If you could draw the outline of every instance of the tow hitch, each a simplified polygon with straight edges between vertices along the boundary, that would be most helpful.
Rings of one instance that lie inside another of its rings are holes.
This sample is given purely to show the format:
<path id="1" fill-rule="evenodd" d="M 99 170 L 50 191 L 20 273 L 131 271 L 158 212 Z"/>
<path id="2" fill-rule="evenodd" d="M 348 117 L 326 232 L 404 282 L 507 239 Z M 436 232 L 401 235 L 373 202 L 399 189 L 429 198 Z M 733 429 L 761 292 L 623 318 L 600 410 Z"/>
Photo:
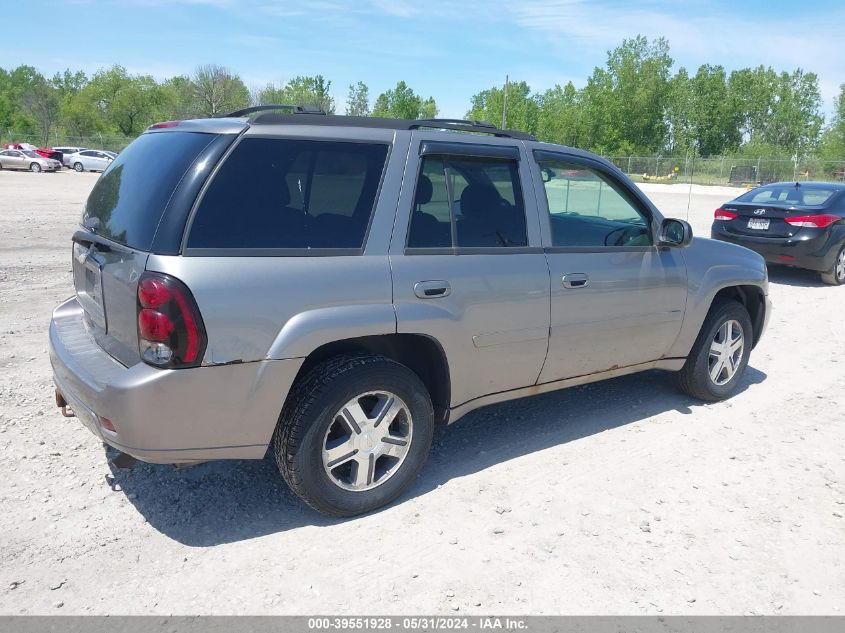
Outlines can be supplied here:
<path id="1" fill-rule="evenodd" d="M 69 406 L 67 402 L 58 390 L 57 388 L 55 391 L 55 396 L 56 404 L 61 410 L 62 415 L 69 418 L 76 417 L 75 413 L 73 411 Z"/>

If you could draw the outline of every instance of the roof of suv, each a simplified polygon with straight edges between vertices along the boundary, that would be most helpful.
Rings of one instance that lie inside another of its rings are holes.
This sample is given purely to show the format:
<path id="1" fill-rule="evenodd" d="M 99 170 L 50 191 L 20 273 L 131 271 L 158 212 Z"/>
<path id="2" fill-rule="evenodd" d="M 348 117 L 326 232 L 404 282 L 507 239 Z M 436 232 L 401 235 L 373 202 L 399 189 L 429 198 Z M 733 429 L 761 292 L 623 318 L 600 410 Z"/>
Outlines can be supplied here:
<path id="1" fill-rule="evenodd" d="M 435 129 L 487 134 L 498 137 L 532 141 L 538 140 L 530 134 L 515 130 L 500 129 L 488 122 L 457 119 L 401 119 L 337 115 L 329 115 L 319 110 L 302 108 L 302 106 L 257 106 L 234 112 L 224 117 L 158 123 L 149 127 L 147 131 L 201 131 L 223 133 L 236 133 L 248 126 L 271 125 L 301 125 L 390 129 L 398 130 Z M 280 114 L 271 110 L 291 109 L 294 113 Z M 248 118 L 251 113 L 256 115 Z"/>

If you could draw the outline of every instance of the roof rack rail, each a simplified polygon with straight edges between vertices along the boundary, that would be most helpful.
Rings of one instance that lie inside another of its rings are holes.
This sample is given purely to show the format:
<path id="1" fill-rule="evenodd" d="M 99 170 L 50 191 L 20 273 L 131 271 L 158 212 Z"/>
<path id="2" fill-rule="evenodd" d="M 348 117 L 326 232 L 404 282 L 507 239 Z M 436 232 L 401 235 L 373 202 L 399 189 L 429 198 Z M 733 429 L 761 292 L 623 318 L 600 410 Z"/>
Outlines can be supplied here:
<path id="1" fill-rule="evenodd" d="M 306 114 L 327 115 L 325 111 L 317 106 L 313 105 L 272 104 L 261 105 L 244 108 L 221 116 L 225 118 L 233 118 L 242 117 L 253 113 L 272 110 L 289 110 L 295 114 Z"/>
<path id="2" fill-rule="evenodd" d="M 301 125 L 344 126 L 401 130 L 414 130 L 422 128 L 446 130 L 494 135 L 498 137 L 532 141 L 537 141 L 535 137 L 527 133 L 515 130 L 499 129 L 489 122 L 458 119 L 400 119 L 339 115 L 323 116 L 324 113 L 317 115 L 304 111 L 297 111 L 293 114 L 285 113 L 266 113 L 258 115 L 249 122 L 253 125 L 274 124 Z"/>
<path id="3" fill-rule="evenodd" d="M 468 125 L 496 129 L 496 126 L 490 122 L 478 120 L 452 119 L 442 118 L 432 118 L 428 119 L 420 119 L 416 120 L 420 125 L 420 127 L 427 127 L 427 124 Z"/>

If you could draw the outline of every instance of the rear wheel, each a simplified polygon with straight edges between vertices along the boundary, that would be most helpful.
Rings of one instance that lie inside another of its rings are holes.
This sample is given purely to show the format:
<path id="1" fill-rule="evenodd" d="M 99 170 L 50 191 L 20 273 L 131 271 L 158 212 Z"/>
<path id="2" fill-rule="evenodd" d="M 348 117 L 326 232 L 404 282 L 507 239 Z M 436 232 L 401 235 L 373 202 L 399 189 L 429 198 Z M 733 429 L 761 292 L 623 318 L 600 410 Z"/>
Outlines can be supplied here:
<path id="1" fill-rule="evenodd" d="M 83 166 L 80 162 L 76 162 L 75 164 L 74 162 L 73 169 L 77 172 L 83 172 L 84 169 Z"/>
<path id="2" fill-rule="evenodd" d="M 714 402 L 728 398 L 735 392 L 747 367 L 752 343 L 752 327 L 749 313 L 742 304 L 732 300 L 725 300 L 714 304 L 705 320 L 698 337 L 683 368 L 677 374 L 678 386 L 686 393 L 702 401 Z"/>
<path id="3" fill-rule="evenodd" d="M 418 376 L 405 366 L 384 357 L 372 355 L 354 355 L 336 357 L 318 365 L 304 376 L 291 391 L 274 434 L 273 447 L 278 467 L 292 490 L 311 507 L 329 516 L 352 516 L 370 511 L 393 501 L 413 482 L 428 455 L 433 432 L 433 409 L 428 392 Z"/>
<path id="4" fill-rule="evenodd" d="M 837 256 L 831 269 L 821 273 L 821 278 L 824 283 L 832 285 L 840 285 L 845 284 L 845 244 L 843 244 Z"/>
<path id="5" fill-rule="evenodd" d="M 30 171 L 34 173 L 40 173 L 42 170 L 41 166 L 38 163 L 34 162 L 30 164 Z"/>

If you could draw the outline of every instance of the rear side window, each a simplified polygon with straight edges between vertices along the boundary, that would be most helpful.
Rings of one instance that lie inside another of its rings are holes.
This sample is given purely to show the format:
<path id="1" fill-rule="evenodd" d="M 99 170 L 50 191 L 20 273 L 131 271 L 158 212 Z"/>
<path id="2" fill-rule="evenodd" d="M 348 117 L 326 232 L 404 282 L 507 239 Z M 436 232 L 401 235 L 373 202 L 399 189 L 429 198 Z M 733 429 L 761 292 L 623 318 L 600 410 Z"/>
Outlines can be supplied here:
<path id="1" fill-rule="evenodd" d="M 408 239 L 408 248 L 434 248 L 455 246 L 461 248 L 502 248 L 527 246 L 526 220 L 517 162 L 507 160 L 427 156 L 422 159 Z"/>
<path id="2" fill-rule="evenodd" d="M 168 201 L 178 183 L 199 154 L 216 136 L 210 134 L 181 132 L 143 134 L 126 148 L 110 165 L 96 183 L 87 201 L 82 223 L 98 234 L 122 244 L 141 250 L 149 250 Z"/>
<path id="3" fill-rule="evenodd" d="M 193 220 L 187 243 L 188 248 L 219 249 L 361 249 L 375 204 L 388 149 L 386 144 L 280 139 L 245 138 L 231 153 L 208 187 Z"/>

